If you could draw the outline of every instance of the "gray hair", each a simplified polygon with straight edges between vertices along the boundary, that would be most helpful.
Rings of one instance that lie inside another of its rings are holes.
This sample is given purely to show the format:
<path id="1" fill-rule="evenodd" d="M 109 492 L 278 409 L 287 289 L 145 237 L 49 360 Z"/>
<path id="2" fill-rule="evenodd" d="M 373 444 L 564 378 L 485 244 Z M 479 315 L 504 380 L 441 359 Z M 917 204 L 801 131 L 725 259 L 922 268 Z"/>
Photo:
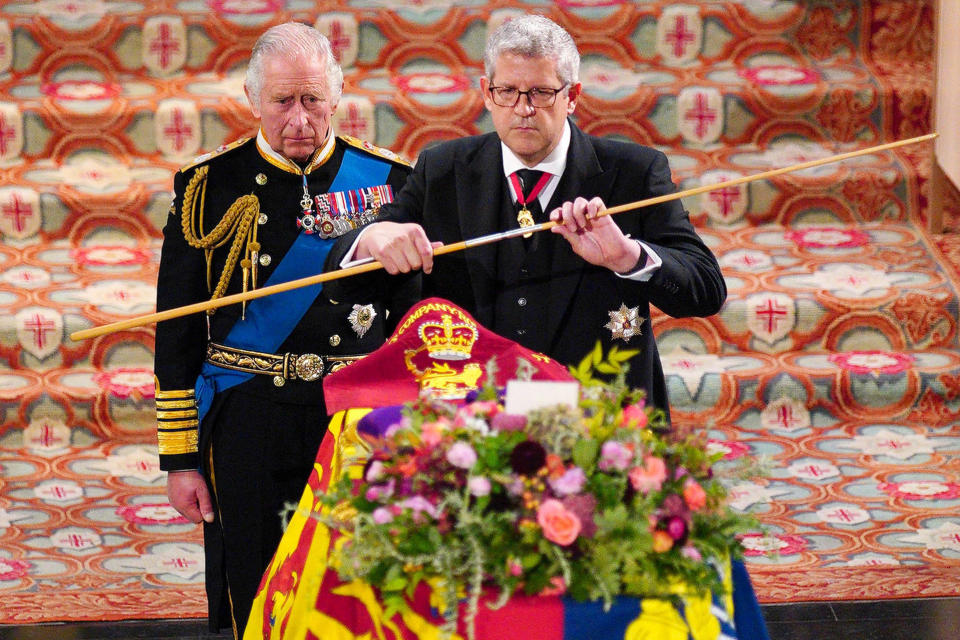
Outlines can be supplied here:
<path id="1" fill-rule="evenodd" d="M 264 82 L 264 59 L 271 56 L 282 56 L 291 60 L 301 57 L 314 58 L 321 58 L 325 61 L 328 90 L 331 94 L 327 97 L 334 106 L 338 103 L 342 92 L 343 73 L 333 53 L 328 39 L 316 29 L 303 23 L 287 22 L 270 28 L 260 36 L 254 46 L 246 72 L 245 85 L 255 106 L 259 107 L 260 95 Z"/>
<path id="2" fill-rule="evenodd" d="M 526 15 L 507 20 L 489 36 L 484 53 L 484 66 L 487 79 L 492 81 L 496 68 L 496 61 L 501 54 L 507 53 L 529 58 L 550 58 L 555 61 L 558 78 L 566 85 L 573 85 L 579 81 L 580 56 L 575 43 L 569 33 L 559 25 L 545 17 L 538 15 Z"/>

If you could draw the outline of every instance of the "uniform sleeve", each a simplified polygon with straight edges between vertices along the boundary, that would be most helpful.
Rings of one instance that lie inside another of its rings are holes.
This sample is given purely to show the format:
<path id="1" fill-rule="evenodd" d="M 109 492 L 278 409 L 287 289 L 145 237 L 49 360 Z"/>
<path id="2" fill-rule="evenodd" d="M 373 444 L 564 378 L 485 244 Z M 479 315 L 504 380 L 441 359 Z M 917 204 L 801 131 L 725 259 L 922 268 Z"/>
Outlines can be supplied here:
<path id="1" fill-rule="evenodd" d="M 207 328 L 205 314 L 198 313 L 174 319 L 159 322 L 156 329 L 155 365 L 158 442 L 161 469 L 168 471 L 199 468 L 198 440 L 199 426 L 194 387 L 205 357 Z M 157 286 L 157 311 L 164 311 L 209 299 L 206 278 L 206 263 L 203 251 L 189 246 L 183 234 L 182 220 L 185 176 L 177 172 L 174 181 L 175 195 L 164 230 Z"/>

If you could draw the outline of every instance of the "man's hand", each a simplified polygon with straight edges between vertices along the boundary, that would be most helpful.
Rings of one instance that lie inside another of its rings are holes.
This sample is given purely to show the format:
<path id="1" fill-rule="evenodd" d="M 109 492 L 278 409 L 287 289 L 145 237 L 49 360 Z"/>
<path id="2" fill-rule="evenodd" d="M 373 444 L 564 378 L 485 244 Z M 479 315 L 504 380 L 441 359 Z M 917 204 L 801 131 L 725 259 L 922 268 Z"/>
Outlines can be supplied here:
<path id="1" fill-rule="evenodd" d="M 206 484 L 201 474 L 197 471 L 188 470 L 186 471 L 175 471 L 168 473 L 167 484 L 167 492 L 170 503 L 179 513 L 191 521 L 197 523 L 202 520 L 209 523 L 214 521 L 214 516 L 211 498 Z"/>
<path id="2" fill-rule="evenodd" d="M 619 273 L 627 273 L 634 269 L 641 255 L 641 248 L 637 243 L 624 235 L 618 225 L 614 223 L 610 216 L 596 217 L 606 208 L 601 198 L 595 197 L 589 201 L 579 196 L 574 202 L 567 202 L 550 213 L 550 219 L 558 223 L 550 231 L 561 234 L 570 244 L 575 253 L 591 264 L 605 267 Z"/>
<path id="3" fill-rule="evenodd" d="M 372 224 L 362 232 L 356 248 L 355 259 L 371 257 L 380 262 L 389 274 L 407 273 L 417 269 L 422 269 L 424 273 L 431 273 L 433 263 L 433 249 L 443 243 L 431 243 L 422 227 L 414 223 L 398 223 L 385 221 Z"/>

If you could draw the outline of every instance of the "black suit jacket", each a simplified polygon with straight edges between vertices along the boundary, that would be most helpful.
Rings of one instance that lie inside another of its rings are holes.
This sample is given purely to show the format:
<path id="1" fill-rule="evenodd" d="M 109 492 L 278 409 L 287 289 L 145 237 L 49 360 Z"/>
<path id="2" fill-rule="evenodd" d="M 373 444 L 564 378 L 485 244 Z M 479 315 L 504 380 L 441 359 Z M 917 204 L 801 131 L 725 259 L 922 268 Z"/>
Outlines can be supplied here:
<path id="1" fill-rule="evenodd" d="M 651 303 L 673 317 L 708 316 L 718 312 L 726 297 L 726 285 L 715 257 L 698 236 L 679 200 L 617 215 L 614 219 L 624 232 L 648 244 L 664 262 L 648 281 L 642 282 L 621 278 L 611 271 L 583 261 L 560 235 L 542 231 L 540 241 L 553 242 L 548 305 L 549 313 L 538 330 L 546 332 L 547 355 L 565 364 L 577 364 L 600 340 L 606 353 L 613 344 L 642 351 L 629 364 L 630 386 L 645 388 L 652 404 L 667 409 L 665 382 L 649 319 Z M 412 175 L 394 203 L 381 209 L 381 219 L 418 222 L 430 238 L 448 244 L 504 230 L 499 225 L 508 187 L 503 173 L 500 139 L 493 133 L 443 143 L 422 152 Z M 586 135 L 570 122 L 572 134 L 565 171 L 546 211 L 578 197 L 601 197 L 608 207 L 675 192 L 666 156 L 653 148 Z M 495 326 L 497 243 L 437 257 L 432 274 L 423 279 L 423 295 L 445 297 L 466 309 L 487 328 Z M 621 305 L 639 310 L 643 334 L 624 343 L 604 327 Z M 519 237 L 503 242 L 523 242 Z M 337 249 L 350 246 L 348 240 Z"/>

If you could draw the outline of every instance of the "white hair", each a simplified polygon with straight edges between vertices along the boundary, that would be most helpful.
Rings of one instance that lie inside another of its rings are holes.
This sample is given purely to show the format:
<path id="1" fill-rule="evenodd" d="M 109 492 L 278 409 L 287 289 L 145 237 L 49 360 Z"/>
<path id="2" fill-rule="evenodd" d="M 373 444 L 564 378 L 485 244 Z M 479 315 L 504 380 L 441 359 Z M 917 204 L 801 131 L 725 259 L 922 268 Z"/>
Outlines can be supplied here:
<path id="1" fill-rule="evenodd" d="M 330 101 L 334 105 L 338 103 L 342 92 L 343 76 L 342 70 L 336 60 L 328 39 L 316 29 L 303 23 L 287 22 L 270 28 L 260 36 L 254 46 L 246 72 L 245 85 L 254 107 L 260 107 L 260 95 L 264 82 L 264 58 L 271 56 L 280 56 L 292 60 L 302 57 L 316 57 L 324 60 Z"/>
<path id="2" fill-rule="evenodd" d="M 507 53 L 529 58 L 549 58 L 555 61 L 558 78 L 566 85 L 573 85 L 579 82 L 580 56 L 575 43 L 569 33 L 559 25 L 547 18 L 539 15 L 526 15 L 507 20 L 489 36 L 484 53 L 484 66 L 487 79 L 492 81 L 496 68 L 496 62 L 500 55 Z"/>

